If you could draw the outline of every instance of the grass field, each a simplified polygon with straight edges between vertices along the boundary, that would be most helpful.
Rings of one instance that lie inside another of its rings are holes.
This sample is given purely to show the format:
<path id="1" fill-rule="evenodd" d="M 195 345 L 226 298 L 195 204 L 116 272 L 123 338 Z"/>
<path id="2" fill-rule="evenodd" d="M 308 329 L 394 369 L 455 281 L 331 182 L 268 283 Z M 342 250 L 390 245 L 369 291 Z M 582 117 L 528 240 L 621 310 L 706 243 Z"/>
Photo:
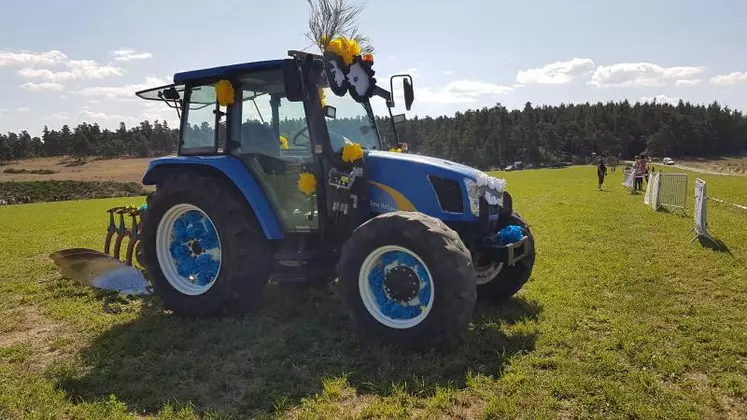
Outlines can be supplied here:
<path id="1" fill-rule="evenodd" d="M 688 196 L 688 218 L 644 207 L 642 195 L 631 195 L 620 186 L 622 170 L 610 176 L 604 192 L 597 192 L 593 166 L 504 173 L 517 210 L 530 222 L 536 238 L 538 257 L 533 277 L 519 295 L 501 307 L 480 304 L 468 332 L 449 348 L 424 354 L 407 353 L 360 340 L 352 331 L 335 290 L 284 293 L 270 284 L 262 313 L 247 319 L 185 320 L 164 314 L 156 299 L 124 299 L 90 290 L 62 278 L 46 255 L 57 249 L 82 246 L 100 249 L 105 227 L 104 209 L 129 199 L 23 205 L 0 208 L 0 234 L 5 245 L 0 252 L 0 418 L 331 418 L 719 418 L 746 418 L 747 410 L 747 211 L 709 201 L 710 231 L 730 249 L 719 253 L 691 243 L 693 175 Z M 740 178 L 703 175 L 712 196 L 747 203 L 747 182 Z"/>

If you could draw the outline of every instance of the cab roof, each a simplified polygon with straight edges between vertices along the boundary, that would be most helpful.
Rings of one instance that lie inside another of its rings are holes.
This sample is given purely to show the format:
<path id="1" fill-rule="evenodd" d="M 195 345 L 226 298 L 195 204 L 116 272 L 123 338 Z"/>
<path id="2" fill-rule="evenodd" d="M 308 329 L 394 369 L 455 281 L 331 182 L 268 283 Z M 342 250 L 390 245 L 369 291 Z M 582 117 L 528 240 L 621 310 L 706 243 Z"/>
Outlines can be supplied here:
<path id="1" fill-rule="evenodd" d="M 271 60 L 251 62 L 228 65 L 176 73 L 173 78 L 173 84 L 183 84 L 203 79 L 222 78 L 235 73 L 248 72 L 276 69 L 281 68 L 283 60 L 282 59 Z"/>

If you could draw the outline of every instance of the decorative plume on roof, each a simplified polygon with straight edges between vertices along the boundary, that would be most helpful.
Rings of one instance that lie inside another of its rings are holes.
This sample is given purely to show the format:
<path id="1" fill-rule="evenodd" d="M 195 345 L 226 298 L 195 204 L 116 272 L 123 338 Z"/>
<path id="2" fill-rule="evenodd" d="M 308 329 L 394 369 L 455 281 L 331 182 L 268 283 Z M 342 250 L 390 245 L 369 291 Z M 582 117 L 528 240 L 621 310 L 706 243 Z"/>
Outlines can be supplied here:
<path id="1" fill-rule="evenodd" d="M 344 0 L 308 0 L 310 8 L 309 29 L 306 36 L 321 50 L 325 63 L 325 72 L 330 88 L 335 95 L 343 96 L 348 92 L 353 99 L 359 102 L 364 102 L 373 96 L 376 85 L 375 73 L 373 69 L 373 50 L 369 38 L 358 33 L 356 20 L 364 8 L 359 4 L 351 4 Z"/>

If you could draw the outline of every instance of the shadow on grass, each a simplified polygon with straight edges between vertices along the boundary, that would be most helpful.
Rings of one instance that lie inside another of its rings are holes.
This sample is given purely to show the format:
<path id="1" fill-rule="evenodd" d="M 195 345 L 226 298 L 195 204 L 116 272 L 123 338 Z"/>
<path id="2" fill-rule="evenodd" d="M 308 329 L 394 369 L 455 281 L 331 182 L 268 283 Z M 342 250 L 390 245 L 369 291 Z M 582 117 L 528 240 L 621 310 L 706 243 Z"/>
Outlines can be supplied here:
<path id="1" fill-rule="evenodd" d="M 667 207 L 663 205 L 656 209 L 657 212 L 661 213 L 665 213 L 678 215 L 682 217 L 689 217 L 686 210 L 684 208 L 676 207 Z"/>
<path id="2" fill-rule="evenodd" d="M 703 236 L 698 236 L 697 239 L 701 246 L 716 251 L 721 252 L 725 252 L 733 256 L 733 255 L 727 245 L 720 240 L 716 238 Z"/>
<path id="3" fill-rule="evenodd" d="M 256 315 L 218 320 L 191 320 L 165 314 L 154 299 L 148 299 L 137 320 L 116 326 L 95 339 L 81 353 L 84 366 L 67 373 L 57 373 L 55 378 L 59 386 L 75 400 L 98 400 L 112 394 L 136 411 L 153 414 L 167 402 L 191 402 L 198 411 L 231 414 L 271 414 L 279 402 L 285 407 L 297 405 L 305 398 L 322 392 L 324 379 L 344 378 L 357 394 L 389 395 L 394 387 L 422 397 L 434 394 L 441 387 L 462 388 L 466 386 L 468 372 L 499 376 L 503 367 L 514 355 L 535 350 L 536 328 L 523 327 L 512 330 L 510 326 L 519 322 L 533 322 L 541 310 L 538 304 L 520 297 L 514 298 L 499 306 L 478 305 L 472 326 L 458 341 L 443 349 L 426 352 L 408 352 L 363 340 L 356 334 L 332 289 L 289 293 L 274 284 L 269 288 L 264 309 Z"/>

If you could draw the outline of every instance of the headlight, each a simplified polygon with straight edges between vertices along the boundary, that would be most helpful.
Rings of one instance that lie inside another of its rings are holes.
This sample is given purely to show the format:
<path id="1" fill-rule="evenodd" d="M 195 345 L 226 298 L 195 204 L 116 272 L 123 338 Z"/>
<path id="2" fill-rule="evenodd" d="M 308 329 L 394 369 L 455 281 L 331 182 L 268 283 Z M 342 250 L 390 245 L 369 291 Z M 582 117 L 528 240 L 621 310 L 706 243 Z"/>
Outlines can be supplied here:
<path id="1" fill-rule="evenodd" d="M 479 187 L 477 183 L 473 180 L 468 178 L 464 178 L 464 182 L 466 189 L 471 211 L 475 216 L 479 216 L 480 205 L 479 202 L 480 196 L 481 196 Z"/>

